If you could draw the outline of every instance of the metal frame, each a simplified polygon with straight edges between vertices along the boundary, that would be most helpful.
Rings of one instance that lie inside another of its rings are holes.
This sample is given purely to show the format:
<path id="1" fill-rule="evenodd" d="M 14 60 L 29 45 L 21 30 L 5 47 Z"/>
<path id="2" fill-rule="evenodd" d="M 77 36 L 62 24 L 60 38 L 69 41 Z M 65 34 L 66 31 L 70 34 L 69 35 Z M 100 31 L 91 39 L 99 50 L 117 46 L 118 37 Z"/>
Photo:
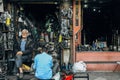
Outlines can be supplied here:
<path id="1" fill-rule="evenodd" d="M 72 46 L 73 52 L 72 50 L 73 54 L 73 62 L 76 62 L 76 50 L 75 49 L 77 44 L 81 44 L 81 28 L 82 30 L 81 25 L 81 3 L 80 5 L 81 1 L 82 0 L 73 0 L 73 43 L 72 41 L 73 47 Z M 76 37 L 77 34 L 78 39 L 74 38 Z M 78 2 L 78 4 L 75 3 Z M 77 25 L 76 26 L 76 24 L 77 24 Z"/>

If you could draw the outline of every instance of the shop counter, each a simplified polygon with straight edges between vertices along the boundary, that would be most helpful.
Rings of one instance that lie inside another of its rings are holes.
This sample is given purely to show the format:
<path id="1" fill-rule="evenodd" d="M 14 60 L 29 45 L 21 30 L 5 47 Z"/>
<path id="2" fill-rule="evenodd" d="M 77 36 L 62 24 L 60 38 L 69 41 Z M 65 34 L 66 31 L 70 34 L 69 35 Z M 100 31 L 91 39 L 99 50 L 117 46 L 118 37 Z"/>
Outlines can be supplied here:
<path id="1" fill-rule="evenodd" d="M 95 51 L 83 51 L 79 52 L 76 52 L 75 57 L 76 62 L 80 61 L 84 61 L 87 65 L 87 70 L 90 71 L 120 71 L 120 64 L 118 64 L 120 61 L 120 52 L 105 51 L 97 51 L 99 52 Z"/>

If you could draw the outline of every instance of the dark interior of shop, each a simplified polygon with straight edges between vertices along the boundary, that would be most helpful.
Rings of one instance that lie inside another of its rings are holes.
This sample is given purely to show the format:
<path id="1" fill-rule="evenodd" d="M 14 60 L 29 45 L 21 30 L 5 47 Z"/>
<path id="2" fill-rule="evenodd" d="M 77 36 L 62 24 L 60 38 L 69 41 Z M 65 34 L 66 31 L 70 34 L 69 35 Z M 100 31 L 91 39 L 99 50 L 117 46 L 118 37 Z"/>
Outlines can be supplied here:
<path id="1" fill-rule="evenodd" d="M 119 17 L 120 12 L 119 11 L 120 7 L 119 5 L 120 1 L 118 0 L 115 1 L 111 0 L 82 0 L 82 4 L 83 14 L 83 27 L 84 27 L 82 31 L 82 44 L 92 44 L 92 42 L 96 40 L 96 39 L 102 41 L 107 41 L 107 44 L 108 46 L 113 44 L 113 34 L 119 34 L 120 32 L 119 33 L 120 28 L 119 27 L 120 23 L 119 25 L 120 17 L 119 19 L 120 15 Z M 59 12 L 59 5 L 57 4 L 24 4 L 25 11 L 26 15 L 30 17 L 37 23 L 36 25 L 40 27 L 38 28 L 45 28 L 43 27 L 44 25 L 45 17 L 50 14 L 53 14 L 51 15 L 56 16 L 55 13 L 58 12 Z M 83 37 L 87 38 L 85 42 Z M 84 35 L 86 36 L 83 36 Z"/>
<path id="2" fill-rule="evenodd" d="M 53 19 L 53 21 L 54 22 L 56 21 L 54 20 L 58 21 L 56 20 L 57 18 L 56 12 L 57 14 L 59 10 L 58 9 L 58 4 L 52 4 L 54 3 L 51 4 L 47 3 L 43 4 L 39 3 L 41 4 L 24 4 L 23 7 L 24 5 L 24 10 L 25 16 L 29 18 L 31 21 L 32 19 L 32 21 L 37 28 L 40 29 L 44 30 L 45 29 L 45 25 L 48 18 L 51 18 L 51 20 L 52 18 L 51 23 Z"/>
<path id="3" fill-rule="evenodd" d="M 101 41 L 107 41 L 107 44 L 108 46 L 114 44 L 112 40 L 113 40 L 113 35 L 120 34 L 120 27 L 119 29 L 120 23 L 119 24 L 120 18 L 120 10 L 119 12 L 120 7 L 119 5 L 120 1 L 118 0 L 84 0 L 82 1 L 83 15 L 83 25 L 82 36 L 85 35 L 86 41 L 83 40 L 85 38 L 82 38 L 83 42 L 87 44 L 93 44 L 91 43 L 97 39 Z"/>
<path id="4" fill-rule="evenodd" d="M 56 5 L 48 4 L 40 4 L 42 5 L 38 4 L 25 4 L 24 6 L 25 8 L 25 12 L 27 16 L 27 14 L 30 15 L 31 14 L 33 18 L 37 21 L 40 21 L 45 18 L 46 15 L 51 14 L 55 14 L 56 10 L 57 10 Z"/>
<path id="5" fill-rule="evenodd" d="M 97 41 L 95 40 L 102 42 L 106 42 L 107 47 L 111 46 L 119 46 L 120 44 L 120 38 L 119 33 L 120 35 L 120 31 L 119 24 L 120 26 L 119 20 L 120 22 L 120 15 L 119 17 L 120 11 L 119 12 L 120 7 L 119 5 L 120 1 L 118 0 L 85 0 L 81 0 L 82 8 L 83 14 L 82 15 L 82 27 L 83 25 L 82 34 L 81 32 L 82 36 L 81 40 L 83 46 L 87 44 L 92 46 L 93 42 Z M 47 0 L 49 1 L 39 2 L 34 2 L 36 3 L 30 2 L 24 2 L 24 1 L 19 4 L 24 8 L 24 10 L 25 16 L 28 17 L 37 28 L 38 31 L 41 32 L 47 30 L 47 27 L 44 26 L 47 24 L 48 16 L 51 17 L 51 22 L 55 22 L 56 25 L 55 24 L 53 28 L 54 32 L 58 33 L 58 29 L 59 31 L 61 27 L 60 27 L 58 15 L 60 9 L 60 5 L 59 1 L 57 2 L 53 2 L 55 1 Z M 55 26 L 57 25 L 57 27 Z M 52 19 L 53 18 L 55 19 Z"/>

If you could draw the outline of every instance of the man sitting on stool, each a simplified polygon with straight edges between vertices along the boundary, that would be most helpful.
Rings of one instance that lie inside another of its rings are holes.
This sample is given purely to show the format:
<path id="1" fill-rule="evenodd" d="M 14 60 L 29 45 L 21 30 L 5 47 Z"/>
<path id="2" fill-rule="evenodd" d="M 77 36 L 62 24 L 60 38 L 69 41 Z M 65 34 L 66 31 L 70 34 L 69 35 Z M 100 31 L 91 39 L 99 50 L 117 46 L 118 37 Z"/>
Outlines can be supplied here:
<path id="1" fill-rule="evenodd" d="M 22 35 L 20 39 L 18 39 L 16 44 L 15 45 L 16 61 L 15 59 L 15 61 L 17 68 L 17 76 L 18 74 L 21 79 L 23 76 L 23 71 L 22 66 L 23 62 L 30 62 L 32 59 L 33 47 L 33 43 L 31 39 L 29 38 L 28 37 L 29 33 L 27 29 L 23 29 L 22 31 Z"/>
<path id="2" fill-rule="evenodd" d="M 40 54 L 37 54 L 34 59 L 34 63 L 33 68 L 35 71 L 35 77 L 38 79 L 47 79 L 47 80 L 52 78 L 52 65 L 53 67 L 52 55 L 51 57 L 48 53 L 47 55 L 47 49 L 44 47 L 42 51 L 42 53 L 41 53 L 41 49 L 39 49 L 39 52 Z"/>

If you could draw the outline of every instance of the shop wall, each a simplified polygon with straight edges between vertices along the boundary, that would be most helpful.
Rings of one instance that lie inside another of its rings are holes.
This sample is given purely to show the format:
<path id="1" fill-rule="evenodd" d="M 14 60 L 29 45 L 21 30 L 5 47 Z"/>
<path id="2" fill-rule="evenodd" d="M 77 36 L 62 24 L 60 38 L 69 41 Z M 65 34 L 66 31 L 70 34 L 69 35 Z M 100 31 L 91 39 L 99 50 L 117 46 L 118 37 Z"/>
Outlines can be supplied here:
<path id="1" fill-rule="evenodd" d="M 116 63 L 120 61 L 120 52 L 97 52 L 87 51 L 89 52 L 85 51 L 87 52 L 77 52 L 76 55 L 76 62 L 81 61 L 83 61 L 87 63 L 87 70 L 90 71 L 120 71 L 120 65 Z"/>

